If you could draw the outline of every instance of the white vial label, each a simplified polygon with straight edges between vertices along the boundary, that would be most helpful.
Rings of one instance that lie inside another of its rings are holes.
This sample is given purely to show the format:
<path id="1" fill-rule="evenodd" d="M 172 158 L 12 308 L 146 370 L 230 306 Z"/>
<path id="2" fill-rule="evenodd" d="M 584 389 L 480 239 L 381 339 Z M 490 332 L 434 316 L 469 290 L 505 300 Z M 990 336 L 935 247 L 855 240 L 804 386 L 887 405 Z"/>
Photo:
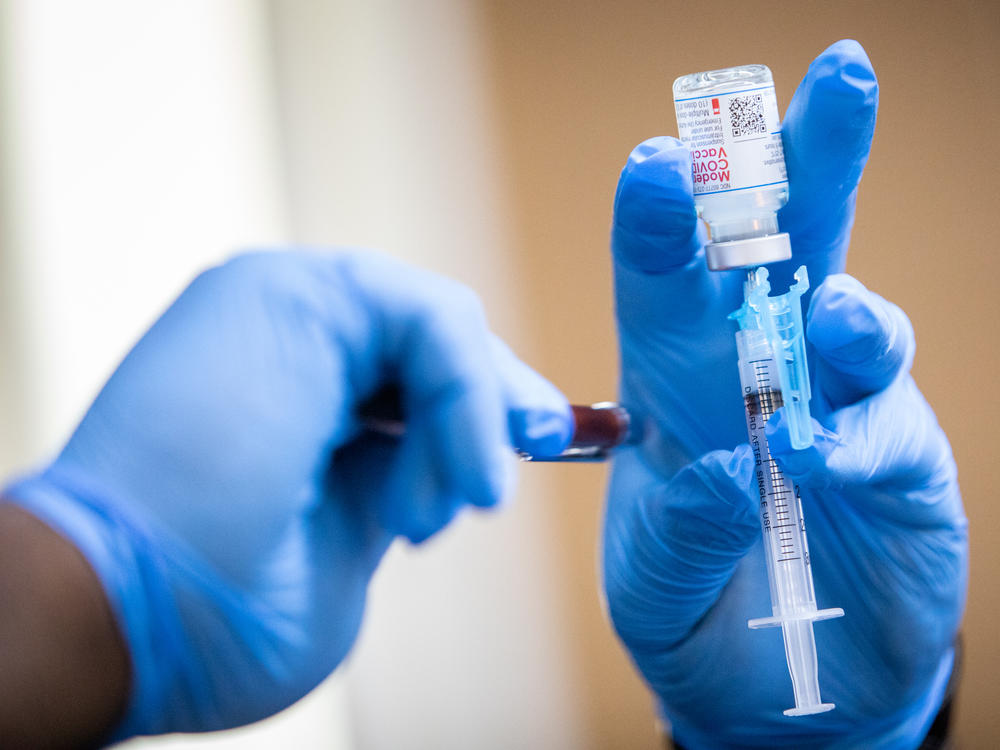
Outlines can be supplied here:
<path id="1" fill-rule="evenodd" d="M 691 149 L 693 160 L 693 192 L 697 196 L 788 184 L 780 132 L 780 126 L 775 89 L 772 85 L 724 93 L 674 99 L 680 139 Z"/>

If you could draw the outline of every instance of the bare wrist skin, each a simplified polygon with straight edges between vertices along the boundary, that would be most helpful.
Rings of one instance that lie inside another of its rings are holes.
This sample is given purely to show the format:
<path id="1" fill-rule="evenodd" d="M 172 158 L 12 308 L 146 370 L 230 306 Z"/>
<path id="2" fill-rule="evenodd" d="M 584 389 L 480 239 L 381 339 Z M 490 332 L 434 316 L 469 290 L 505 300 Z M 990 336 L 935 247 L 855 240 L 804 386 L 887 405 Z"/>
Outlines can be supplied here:
<path id="1" fill-rule="evenodd" d="M 130 680 L 128 651 L 96 574 L 75 546 L 32 514 L 11 503 L 0 501 L 0 747 L 35 748 L 99 747 L 125 712 Z"/>

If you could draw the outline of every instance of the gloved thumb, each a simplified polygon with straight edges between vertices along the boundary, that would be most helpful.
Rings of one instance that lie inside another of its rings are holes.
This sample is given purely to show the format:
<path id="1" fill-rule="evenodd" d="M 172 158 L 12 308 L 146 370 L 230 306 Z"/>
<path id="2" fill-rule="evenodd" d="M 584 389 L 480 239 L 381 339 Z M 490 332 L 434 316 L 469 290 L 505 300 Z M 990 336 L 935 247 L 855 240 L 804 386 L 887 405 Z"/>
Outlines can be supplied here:
<path id="1" fill-rule="evenodd" d="M 637 450 L 624 451 L 615 462 L 608 502 L 603 555 L 605 584 L 611 617 L 621 638 L 632 649 L 667 649 L 681 642 L 718 598 L 738 563 L 759 536 L 756 507 L 750 491 L 754 458 L 745 444 L 734 451 L 713 451 L 687 466 L 665 484 L 643 461 Z"/>

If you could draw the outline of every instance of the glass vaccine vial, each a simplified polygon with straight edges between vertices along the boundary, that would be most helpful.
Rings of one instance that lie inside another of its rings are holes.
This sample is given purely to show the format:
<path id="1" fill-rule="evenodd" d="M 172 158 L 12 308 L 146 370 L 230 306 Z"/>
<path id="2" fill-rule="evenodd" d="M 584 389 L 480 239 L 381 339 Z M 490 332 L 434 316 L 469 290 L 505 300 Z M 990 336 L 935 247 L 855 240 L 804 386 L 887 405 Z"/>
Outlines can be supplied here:
<path id="1" fill-rule="evenodd" d="M 771 72 L 766 65 L 748 65 L 680 76 L 672 85 L 680 140 L 691 150 L 693 165 L 693 192 L 697 213 L 708 225 L 712 239 L 705 249 L 707 265 L 712 270 L 753 267 L 791 258 L 791 245 L 787 234 L 779 231 L 777 212 L 788 200 L 788 184 L 781 137 L 777 101 Z"/>

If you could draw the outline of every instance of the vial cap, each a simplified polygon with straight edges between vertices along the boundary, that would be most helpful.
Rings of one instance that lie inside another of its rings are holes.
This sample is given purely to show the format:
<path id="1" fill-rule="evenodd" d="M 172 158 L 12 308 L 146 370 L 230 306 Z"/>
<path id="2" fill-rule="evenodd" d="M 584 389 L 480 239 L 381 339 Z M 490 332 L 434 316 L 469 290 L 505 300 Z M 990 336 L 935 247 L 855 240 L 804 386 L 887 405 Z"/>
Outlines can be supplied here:
<path id="1" fill-rule="evenodd" d="M 792 254 L 788 233 L 777 233 L 765 236 L 712 243 L 705 245 L 706 261 L 710 270 L 716 271 L 759 266 L 790 259 Z"/>

